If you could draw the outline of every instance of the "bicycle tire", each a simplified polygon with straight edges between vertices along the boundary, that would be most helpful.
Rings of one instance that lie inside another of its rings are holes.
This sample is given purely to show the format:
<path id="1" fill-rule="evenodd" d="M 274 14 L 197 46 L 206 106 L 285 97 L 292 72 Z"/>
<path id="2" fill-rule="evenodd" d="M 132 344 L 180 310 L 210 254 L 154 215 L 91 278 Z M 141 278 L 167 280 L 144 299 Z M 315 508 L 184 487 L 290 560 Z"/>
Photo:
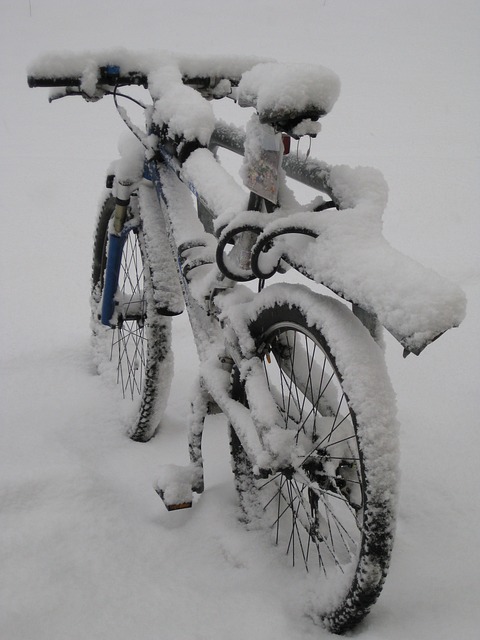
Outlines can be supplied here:
<path id="1" fill-rule="evenodd" d="M 379 596 L 387 573 L 393 543 L 397 478 L 396 416 L 381 406 L 366 411 L 362 406 L 364 380 L 358 380 L 348 369 L 356 359 L 383 362 L 383 354 L 357 319 L 346 318 L 352 313 L 342 303 L 329 299 L 328 306 L 335 302 L 344 309 L 329 327 L 328 335 L 308 319 L 312 315 L 289 303 L 277 302 L 267 309 L 261 307 L 249 326 L 272 393 L 284 421 L 283 427 L 293 429 L 294 439 L 301 442 L 308 454 L 297 468 L 301 470 L 303 478 L 289 468 L 265 479 L 255 477 L 252 464 L 236 433 L 230 428 L 232 464 L 243 519 L 250 527 L 268 530 L 274 544 L 282 546 L 298 570 L 317 571 L 315 610 L 309 614 L 333 633 L 343 634 L 363 619 Z M 248 392 L 234 367 L 232 378 L 232 396 L 248 406 Z M 395 400 L 385 370 L 380 367 L 379 380 L 388 405 Z M 365 422 L 366 412 L 376 423 L 373 439 Z M 348 348 L 337 360 L 338 343 L 349 340 Z M 343 381 L 348 377 L 348 395 Z M 363 346 L 357 349 L 356 344 L 359 339 Z"/>
<path id="2" fill-rule="evenodd" d="M 132 440 L 144 442 L 149 440 L 157 431 L 168 397 L 173 371 L 173 357 L 171 349 L 171 319 L 159 313 L 154 301 L 151 267 L 148 258 L 136 194 L 132 196 L 127 218 L 136 220 L 127 236 L 122 252 L 122 260 L 118 288 L 117 319 L 110 328 L 102 324 L 100 307 L 102 298 L 108 249 L 109 224 L 115 209 L 115 198 L 109 193 L 105 198 L 99 212 L 94 237 L 91 298 L 94 357 L 100 372 L 109 371 L 120 387 L 124 398 L 136 402 L 138 407 L 127 433 Z"/>

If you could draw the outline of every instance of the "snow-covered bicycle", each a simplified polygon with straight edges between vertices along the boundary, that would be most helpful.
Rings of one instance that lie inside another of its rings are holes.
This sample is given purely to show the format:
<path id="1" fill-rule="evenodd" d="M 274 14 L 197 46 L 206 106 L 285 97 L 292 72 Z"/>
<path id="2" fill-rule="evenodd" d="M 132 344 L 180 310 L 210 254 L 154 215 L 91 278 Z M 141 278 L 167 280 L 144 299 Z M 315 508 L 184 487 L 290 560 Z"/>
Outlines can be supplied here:
<path id="1" fill-rule="evenodd" d="M 120 159 L 112 164 L 95 234 L 91 297 L 93 334 L 101 367 L 110 360 L 125 396 L 139 397 L 139 408 L 129 436 L 147 442 L 157 430 L 166 404 L 172 375 L 171 318 L 187 309 L 200 363 L 189 428 L 190 466 L 166 465 L 155 487 L 169 510 L 192 506 L 193 494 L 203 492 L 202 432 L 208 412 L 224 412 L 230 431 L 232 464 L 243 520 L 279 546 L 295 570 L 305 572 L 315 596 L 315 617 L 334 633 L 345 633 L 366 615 L 380 593 L 387 571 L 393 542 L 397 494 L 398 455 L 394 398 L 384 360 L 380 328 L 384 327 L 410 352 L 417 354 L 448 329 L 459 324 L 464 316 L 465 297 L 455 286 L 394 250 L 382 237 L 381 220 L 388 194 L 382 176 L 374 169 L 333 166 L 287 150 L 291 140 L 318 134 L 318 119 L 330 111 L 339 93 L 337 75 L 320 66 L 285 64 L 249 58 L 203 58 L 163 54 L 155 56 L 115 51 L 96 54 L 44 56 L 31 66 L 28 80 L 31 87 L 55 87 L 51 99 L 77 94 L 90 102 L 112 94 L 118 111 L 134 135 L 122 146 Z M 254 110 L 245 130 L 215 119 L 211 101 L 227 98 Z M 123 94 L 125 86 L 148 88 L 144 130 L 134 125 L 119 102 L 122 95 L 139 103 L 137 96 Z M 241 185 L 219 161 L 223 149 L 243 156 Z M 326 296 L 302 284 L 283 283 L 280 275 L 291 268 L 330 291 Z M 310 204 L 300 205 L 287 183 L 287 176 L 318 191 Z M 275 284 L 265 285 L 276 274 Z"/>

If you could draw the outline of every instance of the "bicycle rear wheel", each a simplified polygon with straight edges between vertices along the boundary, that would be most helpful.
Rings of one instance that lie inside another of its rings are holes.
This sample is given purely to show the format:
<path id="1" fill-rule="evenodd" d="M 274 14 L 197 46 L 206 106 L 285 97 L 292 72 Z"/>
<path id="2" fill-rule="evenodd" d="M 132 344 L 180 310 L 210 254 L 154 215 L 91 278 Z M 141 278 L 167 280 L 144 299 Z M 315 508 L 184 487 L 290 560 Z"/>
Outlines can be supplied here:
<path id="1" fill-rule="evenodd" d="M 334 633 L 343 633 L 363 619 L 380 594 L 387 571 L 392 547 L 395 519 L 396 459 L 395 420 L 381 403 L 382 396 L 393 397 L 383 369 L 378 376 L 378 409 L 364 408 L 365 380 L 358 379 L 348 368 L 362 368 L 373 350 L 372 361 L 383 360 L 378 348 L 359 324 L 354 322 L 352 335 L 350 318 L 342 331 L 342 315 L 330 327 L 328 337 L 290 302 L 261 310 L 251 323 L 250 330 L 257 346 L 257 354 L 263 361 L 265 375 L 283 422 L 280 426 L 291 433 L 291 442 L 306 452 L 297 467 L 282 470 L 266 479 L 255 478 L 252 464 L 236 433 L 231 429 L 231 445 L 233 469 L 243 517 L 250 527 L 268 530 L 272 542 L 281 548 L 296 571 L 307 571 L 310 580 L 315 576 L 316 611 L 311 614 Z M 248 398 L 238 370 L 233 371 L 233 396 L 248 406 Z M 346 351 L 350 360 L 336 359 L 338 340 L 350 341 Z M 357 339 L 364 343 L 361 348 L 356 348 Z"/>
<path id="2" fill-rule="evenodd" d="M 109 224 L 115 210 L 115 198 L 108 194 L 99 213 L 94 240 L 91 299 L 93 343 L 96 363 L 100 372 L 109 372 L 121 389 L 123 398 L 134 402 L 137 408 L 128 434 L 135 441 L 148 441 L 157 429 L 167 401 L 173 370 L 173 357 L 171 351 L 171 318 L 163 316 L 157 311 L 154 300 L 151 269 L 145 247 L 145 240 L 135 194 L 132 198 L 127 217 L 130 230 L 127 234 L 123 247 L 117 293 L 115 297 L 116 309 L 109 328 L 101 323 L 101 303 L 104 289 L 108 250 Z"/>

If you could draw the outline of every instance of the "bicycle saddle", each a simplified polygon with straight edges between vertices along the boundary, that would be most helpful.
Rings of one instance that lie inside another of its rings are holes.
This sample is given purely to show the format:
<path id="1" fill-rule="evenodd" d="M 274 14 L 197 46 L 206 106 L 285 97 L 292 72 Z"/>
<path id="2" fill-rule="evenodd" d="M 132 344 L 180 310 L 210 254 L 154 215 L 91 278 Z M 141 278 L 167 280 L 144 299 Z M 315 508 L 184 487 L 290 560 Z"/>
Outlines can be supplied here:
<path id="1" fill-rule="evenodd" d="M 238 87 L 238 102 L 240 106 L 252 106 L 256 108 L 261 122 L 271 124 L 275 129 L 291 133 L 297 137 L 317 134 L 319 127 L 315 122 L 330 111 L 338 97 L 340 89 L 340 81 L 335 73 L 324 67 L 316 65 L 284 64 L 273 62 L 256 64 L 252 69 L 244 73 Z"/>

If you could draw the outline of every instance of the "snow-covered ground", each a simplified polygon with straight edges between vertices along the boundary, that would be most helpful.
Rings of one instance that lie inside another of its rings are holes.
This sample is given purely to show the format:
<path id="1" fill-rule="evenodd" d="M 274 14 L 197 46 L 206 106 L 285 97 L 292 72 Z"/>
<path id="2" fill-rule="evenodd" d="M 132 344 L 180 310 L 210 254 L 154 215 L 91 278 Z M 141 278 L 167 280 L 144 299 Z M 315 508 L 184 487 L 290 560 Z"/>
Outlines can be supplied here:
<path id="1" fill-rule="evenodd" d="M 237 521 L 224 421 L 210 418 L 206 434 L 207 491 L 191 511 L 168 514 L 152 488 L 160 464 L 186 460 L 185 425 L 196 362 L 185 316 L 175 321 L 176 379 L 161 433 L 146 446 L 125 438 L 125 417 L 113 389 L 94 373 L 89 347 L 89 277 L 93 224 L 104 172 L 113 156 L 122 125 L 108 99 L 94 105 L 71 99 L 48 105 L 45 91 L 27 89 L 25 67 L 38 55 L 53 48 L 78 51 L 116 46 L 222 54 L 253 54 L 298 62 L 317 62 L 333 69 L 343 82 L 340 97 L 313 146 L 312 154 L 330 162 L 378 166 L 389 182 L 390 196 L 384 220 L 386 237 L 397 248 L 460 284 L 468 296 L 467 320 L 417 356 L 403 360 L 400 345 L 387 336 L 387 363 L 397 395 L 401 425 L 402 475 L 400 515 L 392 567 L 382 597 L 355 636 L 366 640 L 475 639 L 480 625 L 479 494 L 480 267 L 479 260 L 479 57 L 480 6 L 476 0 L 449 2 L 433 0 L 244 0 L 240 2 L 181 0 L 137 0 L 129 5 L 113 0 L 5 0 L 0 7 L 1 249 L 0 638 L 7 640 L 128 640 L 313 639 L 330 635 L 302 615 L 301 592 Z"/>

